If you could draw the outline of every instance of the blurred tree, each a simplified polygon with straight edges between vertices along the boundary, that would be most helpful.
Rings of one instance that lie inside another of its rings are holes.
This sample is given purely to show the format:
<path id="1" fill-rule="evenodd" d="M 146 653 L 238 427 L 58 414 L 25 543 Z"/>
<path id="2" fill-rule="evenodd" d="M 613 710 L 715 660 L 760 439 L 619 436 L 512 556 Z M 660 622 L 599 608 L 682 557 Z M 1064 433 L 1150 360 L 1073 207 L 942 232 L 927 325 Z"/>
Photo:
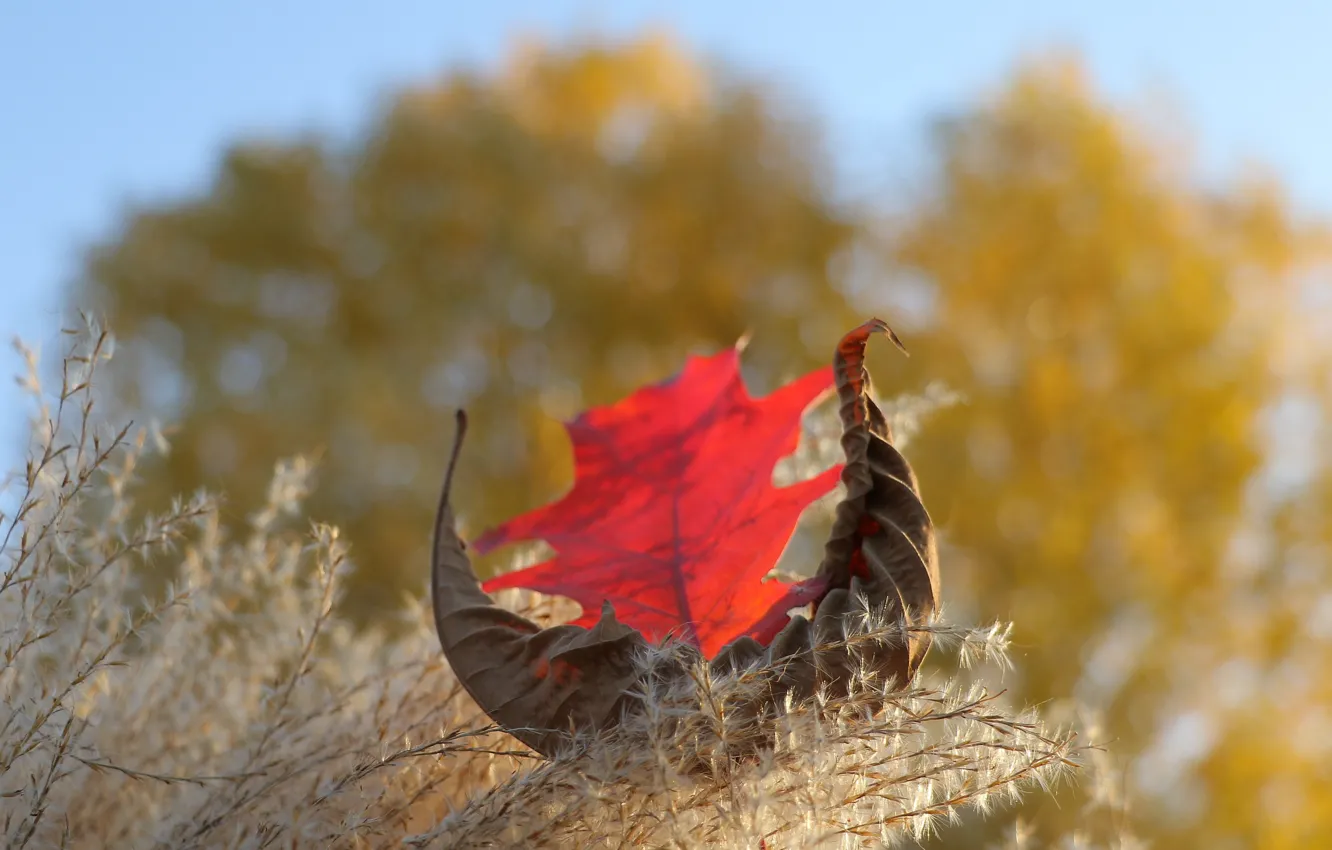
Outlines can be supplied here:
<path id="1" fill-rule="evenodd" d="M 1308 253 L 1307 238 L 1269 184 L 1206 193 L 1184 182 L 1187 163 L 1166 141 L 1100 102 L 1071 63 L 1027 67 L 995 97 L 943 124 L 936 140 L 939 169 L 924 198 L 899 210 L 891 231 L 836 202 L 816 137 L 761 90 L 706 74 L 659 38 L 619 47 L 556 52 L 528 47 L 493 77 L 461 73 L 397 97 L 364 138 L 342 147 L 323 142 L 233 148 L 206 196 L 133 214 L 121 235 L 94 253 L 71 301 L 107 312 L 123 343 L 114 402 L 178 424 L 172 454 L 145 480 L 165 498 L 203 484 L 227 492 L 237 516 L 256 505 L 274 458 L 323 445 L 322 480 L 310 511 L 345 528 L 359 566 L 352 610 L 366 619 L 422 585 L 426 535 L 455 405 L 471 409 L 475 425 L 460 484 L 472 531 L 556 496 L 569 482 L 567 444 L 555 421 L 676 370 L 686 350 L 727 345 L 747 329 L 757 332 L 746 360 L 760 391 L 828 357 L 832 341 L 873 307 L 911 305 L 888 313 L 917 357 L 875 369 L 888 391 L 942 378 L 970 400 L 932 421 L 911 449 L 927 500 L 947 538 L 945 596 L 955 619 L 1015 619 L 1023 657 L 1008 685 L 1019 700 L 1073 696 L 1105 712 L 1115 752 L 1136 760 L 1128 778 L 1151 798 L 1138 827 L 1195 846 L 1298 847 L 1328 835 L 1332 779 L 1308 737 L 1327 736 L 1328 714 L 1297 713 L 1279 691 L 1304 672 L 1318 683 L 1301 692 L 1306 703 L 1328 700 L 1327 645 L 1294 638 L 1319 611 L 1331 636 L 1332 598 L 1308 592 L 1329 577 L 1291 564 L 1326 563 L 1326 492 L 1315 507 L 1262 509 L 1263 421 L 1286 389 L 1273 370 L 1290 277 Z M 995 837 L 945 829 L 943 843 L 968 847 Z M 1275 720 L 1305 730 L 1305 739 L 1271 741 Z M 1039 814 L 1052 827 L 1078 817 L 1076 805 Z M 1297 809 L 1278 823 L 1262 813 L 1272 801 Z"/>
<path id="2" fill-rule="evenodd" d="M 1308 257 L 1311 235 L 1291 221 L 1280 196 L 1261 184 L 1208 194 L 1184 183 L 1189 171 L 1160 133 L 1147 133 L 1096 99 L 1075 62 L 1051 61 L 1025 68 L 997 97 L 940 127 L 938 180 L 926 200 L 899 220 L 891 245 L 902 272 L 934 283 L 933 331 L 912 337 L 913 367 L 963 390 L 970 402 L 933 420 L 912 449 L 930 505 L 952 546 L 945 558 L 953 616 L 1012 619 L 1022 654 L 1012 687 L 1031 702 L 1072 696 L 1103 711 L 1120 755 L 1143 755 L 1130 777 L 1160 808 L 1138 813 L 1193 846 L 1309 847 L 1311 832 L 1272 825 L 1251 793 L 1291 765 L 1256 748 L 1222 746 L 1231 736 L 1252 740 L 1252 714 L 1227 715 L 1216 694 L 1227 687 L 1238 703 L 1259 699 L 1220 667 L 1228 658 L 1264 656 L 1252 645 L 1259 598 L 1238 593 L 1243 534 L 1253 517 L 1255 478 L 1264 457 L 1262 415 L 1286 390 L 1271 369 L 1291 277 Z M 1042 810 L 1038 820 L 1052 829 L 1080 818 L 1074 808 Z M 1290 779 L 1326 807 L 1330 784 Z M 945 843 L 968 847 L 978 836 L 945 832 Z M 1243 769 L 1244 781 L 1227 781 L 1222 774 Z"/>
<path id="3" fill-rule="evenodd" d="M 366 138 L 339 151 L 324 143 L 240 146 L 227 153 L 211 190 L 203 197 L 134 214 L 117 240 L 96 252 L 73 299 L 106 313 L 124 343 L 115 399 L 178 426 L 164 473 L 147 477 L 162 497 L 203 484 L 226 492 L 237 516 L 257 504 L 274 458 L 324 447 L 312 515 L 340 524 L 354 545 L 353 614 L 368 617 L 423 587 L 428 529 L 456 406 L 467 405 L 475 425 L 464 463 L 460 502 L 473 531 L 558 496 L 572 477 L 568 443 L 557 421 L 676 371 L 687 350 L 730 345 L 748 329 L 758 333 L 746 361 L 762 389 L 826 359 L 851 316 L 828 282 L 830 262 L 855 240 L 858 227 L 831 199 L 815 137 L 755 89 L 708 78 L 665 40 L 652 37 L 621 47 L 552 52 L 528 45 L 493 78 L 461 73 L 397 97 Z M 812 317 L 821 331 L 798 339 Z"/>

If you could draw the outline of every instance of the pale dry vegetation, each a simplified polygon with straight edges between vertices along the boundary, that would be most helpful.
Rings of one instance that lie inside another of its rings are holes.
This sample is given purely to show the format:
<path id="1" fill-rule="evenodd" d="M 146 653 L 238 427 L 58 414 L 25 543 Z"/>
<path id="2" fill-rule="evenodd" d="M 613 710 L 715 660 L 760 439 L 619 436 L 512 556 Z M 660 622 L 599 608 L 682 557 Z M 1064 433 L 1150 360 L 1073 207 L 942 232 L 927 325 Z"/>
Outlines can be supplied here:
<path id="1" fill-rule="evenodd" d="M 134 506 L 137 464 L 146 452 L 167 450 L 154 428 L 109 428 L 94 411 L 97 372 L 111 353 L 110 338 L 94 326 L 68 335 L 59 393 L 43 392 L 31 354 L 25 384 L 35 404 L 28 462 L 6 481 L 0 521 L 0 826 L 10 847 L 368 847 L 410 845 L 442 847 L 848 847 L 916 839 L 969 809 L 983 812 L 1067 775 L 1083 753 L 1071 728 L 1050 730 L 1031 712 L 1014 712 L 965 667 L 1003 669 L 1008 630 L 936 626 L 935 654 L 956 677 L 923 676 L 911 690 L 884 695 L 882 684 L 866 676 L 843 698 L 789 706 L 768 733 L 776 746 L 758 761 L 728 758 L 729 743 L 755 733 L 752 720 L 729 709 L 748 700 L 752 674 L 713 681 L 703 672 L 670 691 L 650 690 L 649 712 L 553 761 L 540 760 L 486 722 L 445 665 L 425 611 L 409 604 L 397 629 L 355 633 L 334 613 L 348 559 L 336 529 L 307 523 L 301 513 L 312 470 L 301 460 L 278 464 L 266 507 L 242 521 L 227 515 L 212 496 L 198 493 L 143 521 Z M 560 602 L 506 594 L 501 603 L 529 607 L 541 618 L 560 617 Z M 829 438 L 816 430 L 796 465 L 816 466 Z M 142 578 L 168 568 L 175 579 L 164 589 Z M 647 670 L 671 654 L 667 647 L 643 662 Z M 864 639 L 888 627 L 865 622 Z"/>

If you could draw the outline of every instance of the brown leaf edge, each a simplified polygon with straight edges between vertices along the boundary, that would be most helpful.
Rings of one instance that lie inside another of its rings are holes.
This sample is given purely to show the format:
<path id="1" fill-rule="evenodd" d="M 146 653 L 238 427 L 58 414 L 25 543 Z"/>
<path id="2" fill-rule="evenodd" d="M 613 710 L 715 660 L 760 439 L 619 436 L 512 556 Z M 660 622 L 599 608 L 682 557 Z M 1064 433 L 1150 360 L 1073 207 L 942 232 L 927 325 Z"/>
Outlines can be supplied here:
<path id="1" fill-rule="evenodd" d="M 537 752 L 551 757 L 576 732 L 605 726 L 622 694 L 638 677 L 633 655 L 647 646 L 642 634 L 618 622 L 610 605 L 604 605 L 600 621 L 591 629 L 570 625 L 543 629 L 522 616 L 496 606 L 481 587 L 461 539 L 457 536 L 450 498 L 451 484 L 467 425 L 466 414 L 459 409 L 454 444 L 437 511 L 432 552 L 431 590 L 435 624 L 443 652 L 465 689 L 488 716 Z"/>
<path id="2" fill-rule="evenodd" d="M 711 664 L 714 674 L 764 665 L 772 677 L 766 703 L 747 710 L 766 715 L 788 694 L 802 700 L 822 688 L 834 693 L 847 690 L 854 666 L 867 667 L 900 687 L 909 684 L 929 648 L 929 635 L 908 630 L 929 620 L 938 608 L 940 582 L 934 530 L 910 464 L 892 444 L 891 428 L 872 398 L 870 377 L 864 365 L 865 346 L 873 333 L 884 333 L 906 354 L 906 349 L 887 323 L 875 318 L 847 334 L 838 345 L 834 362 L 846 464 L 841 477 L 848 493 L 839 504 L 820 568 L 810 585 L 820 588 L 812 620 L 796 615 L 767 646 L 747 636 L 728 644 Z M 490 717 L 536 751 L 549 756 L 579 732 L 610 727 L 624 711 L 634 711 L 638 700 L 629 696 L 640 674 L 636 656 L 649 647 L 640 632 L 618 622 L 609 603 L 603 606 L 601 620 L 591 629 L 568 625 L 545 629 L 496 605 L 482 589 L 459 536 L 448 496 L 468 420 L 461 409 L 457 414 L 457 432 L 436 515 L 432 556 L 432 603 L 442 649 L 466 690 Z M 904 625 L 901 641 L 867 645 L 853 640 L 859 624 L 870 614 Z"/>
<path id="3" fill-rule="evenodd" d="M 940 578 L 933 524 L 923 503 L 914 471 L 893 443 L 891 428 L 872 396 L 870 377 L 863 360 L 869 336 L 882 332 L 906 355 L 906 349 L 889 325 L 876 317 L 843 336 L 834 355 L 834 374 L 843 429 L 841 443 L 846 461 L 841 477 L 847 493 L 839 504 L 820 568 L 808 584 L 821 588 L 812 621 L 796 615 L 766 647 L 749 637 L 729 644 L 712 664 L 717 671 L 740 669 L 765 660 L 775 670 L 774 699 L 783 691 L 804 699 L 820 688 L 844 693 L 855 667 L 867 668 L 903 688 L 913 679 L 929 648 L 929 635 L 910 628 L 928 622 L 939 606 Z M 902 639 L 893 644 L 867 645 L 854 640 L 855 633 L 868 614 L 880 622 L 903 624 Z"/>

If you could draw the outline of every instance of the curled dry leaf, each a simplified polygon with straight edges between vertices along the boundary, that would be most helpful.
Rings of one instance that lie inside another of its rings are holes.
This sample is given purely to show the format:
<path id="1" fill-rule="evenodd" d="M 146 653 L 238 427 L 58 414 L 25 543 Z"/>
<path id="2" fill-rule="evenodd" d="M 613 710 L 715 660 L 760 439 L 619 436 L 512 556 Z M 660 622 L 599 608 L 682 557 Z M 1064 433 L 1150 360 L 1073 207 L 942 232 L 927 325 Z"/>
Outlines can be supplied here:
<path id="1" fill-rule="evenodd" d="M 539 536 L 560 554 L 547 563 L 492 580 L 486 588 L 519 586 L 568 595 L 584 605 L 585 615 L 573 623 L 546 629 L 495 605 L 474 575 L 464 544 L 455 533 L 449 488 L 467 420 L 463 414 L 437 514 L 431 590 L 441 646 L 460 679 L 482 709 L 531 748 L 549 755 L 578 732 L 607 728 L 637 704 L 632 696 L 644 650 L 670 633 L 710 657 L 714 673 L 761 668 L 772 682 L 753 712 L 772 713 L 787 695 L 803 700 L 817 690 L 844 691 L 852 666 L 869 667 L 885 680 L 907 685 L 928 650 L 928 635 L 910 629 L 931 617 L 938 606 L 939 578 L 933 529 L 909 464 L 895 448 L 887 421 L 872 399 L 863 355 L 870 334 L 884 332 L 901 348 L 890 327 L 875 318 L 845 336 L 837 348 L 833 369 L 812 373 L 758 402 L 749 398 L 738 375 L 738 350 L 690 361 L 679 378 L 642 390 L 617 405 L 589 412 L 568 426 L 574 441 L 578 480 L 569 496 L 482 536 L 479 549 Z M 769 482 L 775 461 L 795 449 L 800 414 L 836 382 L 846 465 L 789 488 L 773 488 Z M 802 509 L 832 487 L 838 474 L 847 488 L 816 576 L 800 583 L 760 582 L 786 544 Z M 904 625 L 898 641 L 857 642 L 853 639 L 874 612 Z M 813 603 L 813 619 L 786 615 L 790 609 Z M 587 616 L 599 602 L 600 619 Z"/>
<path id="2" fill-rule="evenodd" d="M 436 517 L 432 561 L 432 601 L 437 631 L 445 654 L 464 688 L 491 718 L 537 752 L 552 754 L 564 732 L 599 727 L 636 676 L 633 654 L 647 645 L 641 633 L 618 622 L 609 603 L 603 606 L 603 616 L 591 629 L 572 624 L 543 629 L 524 617 L 495 605 L 479 584 L 462 540 L 457 536 L 449 498 L 453 473 L 466 427 L 465 413 L 457 412 L 457 434 Z"/>

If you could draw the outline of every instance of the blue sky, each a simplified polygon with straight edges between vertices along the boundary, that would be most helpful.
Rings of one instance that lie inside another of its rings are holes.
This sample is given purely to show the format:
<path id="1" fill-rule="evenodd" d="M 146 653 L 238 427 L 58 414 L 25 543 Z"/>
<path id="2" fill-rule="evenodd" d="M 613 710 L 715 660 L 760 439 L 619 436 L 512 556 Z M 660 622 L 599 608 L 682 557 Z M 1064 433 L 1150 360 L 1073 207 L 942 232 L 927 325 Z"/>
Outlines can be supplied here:
<path id="1" fill-rule="evenodd" d="M 855 173 L 889 177 L 921 137 L 928 119 L 998 84 L 1022 55 L 1056 46 L 1080 49 L 1104 92 L 1126 101 L 1167 93 L 1195 143 L 1204 178 L 1232 173 L 1250 159 L 1264 162 L 1283 178 L 1303 210 L 1332 212 L 1332 84 L 1332 3 L 1319 0 L 1273 2 L 976 0 L 972 2 L 641 2 L 637 0 L 459 3 L 419 0 L 371 3 L 342 0 L 231 0 L 219 4 L 136 0 L 3 0 L 0 26 L 0 334 L 45 342 L 58 327 L 58 288 L 75 270 L 80 245 L 110 232 L 125 204 L 184 194 L 204 183 L 223 144 L 237 137 L 318 128 L 349 132 L 371 114 L 377 94 L 461 64 L 494 65 L 520 31 L 556 39 L 579 34 L 632 34 L 648 24 L 665 24 L 693 49 L 720 57 L 781 85 L 826 120 L 832 151 Z M 13 386 L 0 384 L 0 458 L 9 457 L 19 433 Z M 0 355 L 0 372 L 15 372 L 18 358 Z"/>

